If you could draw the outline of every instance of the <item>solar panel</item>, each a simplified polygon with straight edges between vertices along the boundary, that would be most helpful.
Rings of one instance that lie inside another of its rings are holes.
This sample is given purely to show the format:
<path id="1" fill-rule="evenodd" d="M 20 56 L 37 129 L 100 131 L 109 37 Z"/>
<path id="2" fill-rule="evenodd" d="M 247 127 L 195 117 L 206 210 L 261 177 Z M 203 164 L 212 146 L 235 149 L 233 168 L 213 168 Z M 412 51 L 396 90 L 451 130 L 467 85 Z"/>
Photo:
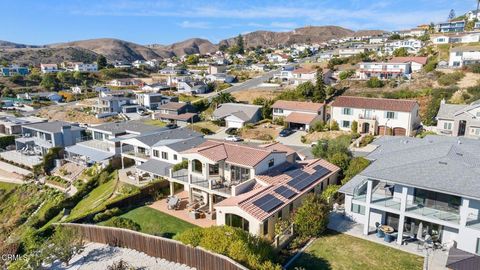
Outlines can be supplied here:
<path id="1" fill-rule="evenodd" d="M 284 186 L 280 186 L 273 191 L 275 192 L 283 197 L 287 199 L 289 199 L 296 195 L 297 193 L 290 189 Z"/>
<path id="2" fill-rule="evenodd" d="M 313 174 L 306 177 L 301 177 L 305 175 L 303 175 L 300 177 L 295 178 L 291 180 L 286 184 L 296 189 L 302 191 L 309 186 L 314 182 L 321 178 L 330 172 L 329 170 L 323 167 L 319 166 L 316 166 L 318 167 L 314 168 L 318 170 Z"/>
<path id="3" fill-rule="evenodd" d="M 260 198 L 253 202 L 254 205 L 258 207 L 264 211 L 269 213 L 283 203 L 281 201 L 272 195 L 268 194 Z"/>

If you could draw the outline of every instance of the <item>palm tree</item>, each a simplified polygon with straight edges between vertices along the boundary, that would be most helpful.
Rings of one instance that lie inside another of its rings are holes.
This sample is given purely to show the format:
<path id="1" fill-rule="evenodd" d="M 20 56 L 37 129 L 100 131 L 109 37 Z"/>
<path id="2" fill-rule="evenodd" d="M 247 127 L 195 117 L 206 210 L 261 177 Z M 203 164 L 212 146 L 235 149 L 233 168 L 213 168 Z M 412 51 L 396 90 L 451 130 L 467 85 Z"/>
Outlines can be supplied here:
<path id="1" fill-rule="evenodd" d="M 236 102 L 236 99 L 229 93 L 224 91 L 217 94 L 212 100 L 212 106 L 216 107 L 214 108 L 218 107 L 218 105 L 225 103 L 232 103 Z"/>

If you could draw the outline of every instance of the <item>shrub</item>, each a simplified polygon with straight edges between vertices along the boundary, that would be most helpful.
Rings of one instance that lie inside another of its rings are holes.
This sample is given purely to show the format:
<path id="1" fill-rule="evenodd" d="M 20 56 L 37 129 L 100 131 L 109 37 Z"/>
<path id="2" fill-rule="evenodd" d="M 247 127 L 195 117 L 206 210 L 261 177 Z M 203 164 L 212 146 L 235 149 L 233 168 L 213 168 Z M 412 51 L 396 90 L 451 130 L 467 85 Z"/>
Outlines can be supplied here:
<path id="1" fill-rule="evenodd" d="M 375 138 L 373 135 L 369 134 L 365 135 L 361 140 L 360 143 L 360 147 L 364 147 L 371 143 Z"/>
<path id="2" fill-rule="evenodd" d="M 325 127 L 325 122 L 321 121 L 315 121 L 310 128 L 311 131 L 321 132 L 324 131 Z"/>
<path id="3" fill-rule="evenodd" d="M 105 211 L 101 213 L 96 214 L 93 218 L 93 221 L 97 223 L 103 221 L 107 220 L 115 216 L 117 216 L 121 214 L 122 212 L 119 208 L 115 207 L 117 208 L 108 209 Z"/>
<path id="4" fill-rule="evenodd" d="M 457 71 L 455 72 L 441 75 L 438 79 L 438 83 L 441 85 L 446 86 L 450 86 L 455 84 L 465 76 L 465 74 L 464 73 L 460 71 Z"/>
<path id="5" fill-rule="evenodd" d="M 382 88 L 384 86 L 384 82 L 380 80 L 380 79 L 376 77 L 373 77 L 369 79 L 366 84 L 368 88 Z"/>
<path id="6" fill-rule="evenodd" d="M 344 174 L 346 175 L 342 181 L 342 185 L 346 184 L 349 180 L 362 171 L 370 164 L 370 161 L 362 157 L 356 157 L 351 160 L 347 169 Z"/>
<path id="7" fill-rule="evenodd" d="M 308 237 L 316 237 L 322 235 L 325 231 L 327 227 L 328 222 L 329 208 L 328 204 L 318 195 L 310 193 L 311 194 L 306 195 L 301 206 L 297 210 L 294 215 L 293 219 L 296 229 L 297 233 L 301 236 Z"/>
<path id="8" fill-rule="evenodd" d="M 282 126 L 286 123 L 284 123 L 284 118 L 282 117 L 277 117 L 273 119 L 273 124 Z"/>
<path id="9" fill-rule="evenodd" d="M 349 78 L 355 74 L 355 71 L 353 70 L 346 70 L 341 72 L 340 71 L 339 78 L 340 80 L 344 80 Z"/>
<path id="10" fill-rule="evenodd" d="M 351 125 L 351 129 L 352 133 L 358 133 L 358 122 L 354 120 L 355 121 L 352 121 Z"/>
<path id="11" fill-rule="evenodd" d="M 172 167 L 172 171 L 174 172 L 178 171 L 182 169 L 187 169 L 188 167 L 188 160 L 182 160 L 181 162 L 176 164 Z"/>
<path id="12" fill-rule="evenodd" d="M 113 217 L 113 218 L 106 222 L 105 225 L 108 226 L 120 228 L 128 229 L 136 231 L 140 231 L 141 228 L 139 224 L 130 219 L 122 217 Z"/>
<path id="13" fill-rule="evenodd" d="M 15 136 L 2 136 L 4 137 L 0 137 L 0 148 L 4 149 L 8 146 L 10 145 L 14 145 L 15 143 Z"/>
<path id="14" fill-rule="evenodd" d="M 470 71 L 474 73 L 480 73 L 480 64 L 473 64 L 471 65 L 470 65 L 466 68 Z"/>
<path id="15" fill-rule="evenodd" d="M 337 122 L 334 120 L 333 119 L 329 127 L 330 129 L 330 130 L 334 131 L 338 131 L 339 129 L 339 127 L 338 122 Z"/>

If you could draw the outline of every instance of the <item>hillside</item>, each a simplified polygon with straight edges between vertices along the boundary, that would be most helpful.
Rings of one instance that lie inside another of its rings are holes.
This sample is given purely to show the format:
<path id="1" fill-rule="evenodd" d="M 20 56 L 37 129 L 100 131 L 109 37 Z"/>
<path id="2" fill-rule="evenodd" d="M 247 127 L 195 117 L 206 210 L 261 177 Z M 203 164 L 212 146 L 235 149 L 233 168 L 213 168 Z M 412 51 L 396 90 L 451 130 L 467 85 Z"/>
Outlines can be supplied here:
<path id="1" fill-rule="evenodd" d="M 356 32 L 348 29 L 336 26 L 310 26 L 306 27 L 298 28 L 292 31 L 286 32 L 258 31 L 252 32 L 244 35 L 244 40 L 247 47 L 266 46 L 289 45 L 296 43 L 313 42 L 311 43 L 320 42 L 324 42 L 334 38 L 339 38 L 352 35 Z M 231 45 L 235 43 L 235 38 L 231 38 L 229 39 L 223 40 L 219 43 L 221 44 Z"/>
<path id="2" fill-rule="evenodd" d="M 22 44 L 6 41 L 0 40 L 0 49 L 7 49 L 24 48 L 38 48 L 42 46 L 29 45 L 23 44 Z"/>
<path id="3" fill-rule="evenodd" d="M 12 64 L 25 65 L 32 65 L 37 66 L 41 63 L 60 63 L 64 61 L 75 61 L 92 62 L 96 60 L 97 56 L 95 52 L 89 50 L 78 48 L 69 47 L 67 48 L 30 48 L 8 49 L 0 49 L 0 60 L 5 60 Z"/>
<path id="4" fill-rule="evenodd" d="M 180 56 L 187 54 L 203 54 L 215 52 L 219 47 L 213 44 L 209 41 L 205 39 L 196 38 L 192 38 L 184 41 L 172 44 L 167 46 L 155 45 L 151 46 L 157 53 L 165 57 L 170 57 L 175 55 Z"/>

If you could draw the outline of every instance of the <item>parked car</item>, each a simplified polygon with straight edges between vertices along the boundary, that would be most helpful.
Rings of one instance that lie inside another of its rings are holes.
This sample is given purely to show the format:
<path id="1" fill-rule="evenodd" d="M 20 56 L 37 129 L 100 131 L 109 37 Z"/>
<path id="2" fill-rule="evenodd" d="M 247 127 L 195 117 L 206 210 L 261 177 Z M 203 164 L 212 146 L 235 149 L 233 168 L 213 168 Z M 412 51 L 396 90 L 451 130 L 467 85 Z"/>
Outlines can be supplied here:
<path id="1" fill-rule="evenodd" d="M 227 128 L 225 131 L 226 134 L 231 135 L 236 135 L 238 130 L 237 128 Z"/>
<path id="2" fill-rule="evenodd" d="M 286 137 L 292 134 L 293 132 L 294 134 L 294 131 L 288 128 L 284 128 L 286 129 L 282 129 L 279 134 L 280 137 Z"/>
<path id="3" fill-rule="evenodd" d="M 178 127 L 178 125 L 173 123 L 170 123 L 165 126 L 170 129 L 174 129 Z"/>
<path id="4" fill-rule="evenodd" d="M 226 137 L 225 138 L 224 140 L 226 141 L 237 142 L 244 140 L 238 136 L 234 135 L 230 135 Z"/>

